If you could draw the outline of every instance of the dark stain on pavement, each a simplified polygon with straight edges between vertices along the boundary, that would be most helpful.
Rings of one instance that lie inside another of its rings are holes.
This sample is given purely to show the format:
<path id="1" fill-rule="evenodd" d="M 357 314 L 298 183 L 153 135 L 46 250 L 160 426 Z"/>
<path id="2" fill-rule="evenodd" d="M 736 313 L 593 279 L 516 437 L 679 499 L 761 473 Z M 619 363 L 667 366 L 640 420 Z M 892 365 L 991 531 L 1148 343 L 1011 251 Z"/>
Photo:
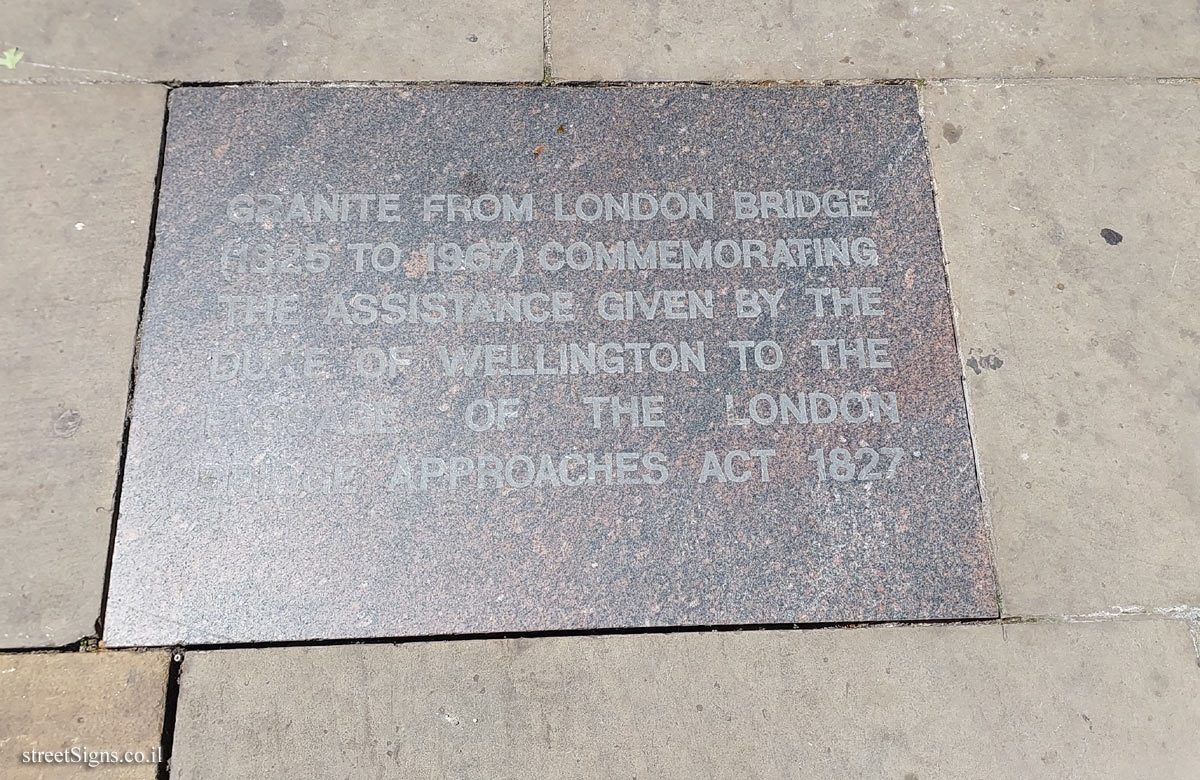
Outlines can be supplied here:
<path id="1" fill-rule="evenodd" d="M 982 354 L 982 350 L 971 349 L 969 353 L 974 353 L 978 352 L 979 354 L 970 354 L 964 363 L 977 375 L 981 374 L 985 370 L 997 370 L 1002 367 L 1003 361 L 1000 357 L 994 354 Z"/>

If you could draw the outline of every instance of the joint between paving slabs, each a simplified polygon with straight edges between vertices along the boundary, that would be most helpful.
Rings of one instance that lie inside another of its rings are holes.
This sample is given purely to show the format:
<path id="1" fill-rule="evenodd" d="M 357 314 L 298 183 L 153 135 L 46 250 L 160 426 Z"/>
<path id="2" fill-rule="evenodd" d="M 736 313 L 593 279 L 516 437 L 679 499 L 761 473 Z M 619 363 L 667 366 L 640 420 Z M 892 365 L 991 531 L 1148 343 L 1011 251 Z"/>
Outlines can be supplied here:
<path id="1" fill-rule="evenodd" d="M 0 86 L 105 86 L 128 84 L 160 85 L 169 89 L 180 87 L 332 87 L 353 88 L 419 86 L 442 87 L 473 86 L 640 87 L 650 88 L 683 86 L 736 87 L 764 86 L 785 87 L 820 86 L 910 86 L 920 88 L 951 84 L 992 84 L 998 87 L 1013 85 L 1061 84 L 1065 82 L 1137 84 L 1200 85 L 1200 76 L 1065 76 L 1061 77 L 981 76 L 933 78 L 923 77 L 903 77 L 848 79 L 695 79 L 673 80 L 555 79 L 552 74 L 549 1 L 545 0 L 543 22 L 543 73 L 540 81 L 477 81 L 448 78 L 421 80 L 387 79 L 364 80 L 314 79 L 269 80 L 261 79 L 192 79 L 144 78 L 107 71 L 74 70 L 115 74 L 121 78 L 72 80 L 45 78 L 19 78 L 0 81 Z"/>
<path id="2" fill-rule="evenodd" d="M 917 100 L 918 116 L 925 142 L 925 152 L 941 256 L 941 263 L 948 304 L 950 309 L 952 337 L 960 371 L 959 382 L 964 401 L 964 408 L 975 473 L 975 483 L 979 492 L 983 525 L 991 561 L 991 569 L 994 583 L 997 615 L 1003 617 L 1005 613 L 1002 584 L 997 564 L 998 557 L 988 495 L 985 486 L 971 396 L 968 390 L 964 363 L 965 353 L 961 336 L 960 317 L 949 272 L 949 258 L 947 253 L 945 229 L 942 221 L 940 203 L 928 133 L 925 132 L 925 105 L 923 87 L 918 84 L 915 88 Z"/>
<path id="3" fill-rule="evenodd" d="M 96 622 L 96 641 L 102 641 L 115 551 L 125 469 L 141 340 L 141 330 L 156 234 L 160 187 L 163 173 L 169 113 L 170 88 L 163 98 L 163 113 L 156 172 L 154 177 L 148 231 L 137 315 L 135 325 L 126 403 L 113 498 L 113 507 L 99 615 Z"/>
<path id="4" fill-rule="evenodd" d="M 172 755 L 180 686 L 180 679 L 185 652 L 183 647 L 171 648 L 171 657 L 169 662 L 164 699 L 162 728 L 160 736 L 161 757 L 156 773 L 156 780 L 170 780 L 170 763 Z"/>
<path id="5" fill-rule="evenodd" d="M 826 630 L 904 629 L 977 626 L 999 626 L 1001 630 L 1010 625 L 1044 624 L 1048 625 L 1165 620 L 1181 621 L 1186 626 L 1200 668 L 1200 607 L 1184 605 L 1165 607 L 1149 607 L 1129 604 L 1089 613 L 1026 615 L 959 619 L 830 623 L 655 627 L 648 628 L 548 631 L 544 632 L 415 636 L 399 636 L 204 643 L 165 645 L 140 645 L 113 649 L 104 647 L 93 636 L 58 647 L 4 648 L 0 654 L 56 654 L 76 652 L 124 652 L 171 651 L 173 664 L 181 665 L 186 651 L 202 651 L 337 647 L 352 645 L 439 643 L 479 640 L 492 641 L 517 639 L 598 638 L 637 635 L 653 635 L 771 631 L 800 632 Z"/>
<path id="6" fill-rule="evenodd" d="M 854 622 L 637 627 L 633 628 L 552 630 L 532 632 L 515 632 L 330 638 L 326 639 L 313 638 L 290 640 L 204 642 L 170 645 L 140 645 L 117 650 L 132 651 L 169 649 L 175 652 L 260 649 L 337 647 L 351 645 L 368 645 L 435 644 L 471 641 L 485 641 L 623 637 L 643 635 L 657 636 L 687 634 L 746 633 L 761 631 L 798 632 L 837 630 L 903 629 L 978 626 L 1001 626 L 1031 624 L 1075 624 L 1129 621 L 1180 620 L 1190 628 L 1200 628 L 1200 608 L 1180 605 L 1171 607 L 1126 606 L 1091 613 L 943 619 L 893 620 L 866 622 Z"/>
<path id="7" fill-rule="evenodd" d="M 90 635 L 63 645 L 53 646 L 17 646 L 0 648 L 0 655 L 25 655 L 50 654 L 113 652 L 99 646 L 99 637 Z"/>
<path id="8" fill-rule="evenodd" d="M 552 84 L 551 34 L 551 15 L 550 0 L 543 0 L 542 7 L 543 16 L 542 35 L 542 55 L 543 73 L 542 84 Z"/>

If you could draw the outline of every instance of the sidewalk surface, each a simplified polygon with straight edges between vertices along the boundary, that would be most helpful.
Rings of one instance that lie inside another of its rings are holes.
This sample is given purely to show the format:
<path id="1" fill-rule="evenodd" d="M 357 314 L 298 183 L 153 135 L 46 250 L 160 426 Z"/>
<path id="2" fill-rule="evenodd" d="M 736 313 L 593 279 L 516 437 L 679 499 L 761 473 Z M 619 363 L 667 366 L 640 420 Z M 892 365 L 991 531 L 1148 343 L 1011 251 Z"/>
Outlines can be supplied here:
<path id="1" fill-rule="evenodd" d="M 308 0 L 138 4 L 13 0 L 0 7 L 0 48 L 20 47 L 24 58 L 0 72 L 0 107 L 6 122 L 0 164 L 8 199 L 0 220 L 0 764 L 0 777 L 335 778 L 399 777 L 730 778 L 1200 778 L 1200 312 L 1200 9 L 1190 0 L 1128 6 L 1096 0 L 938 3 L 871 0 L 849 3 L 508 0 L 451 4 L 365 1 L 350 10 Z M 167 95 L 178 84 L 373 81 L 536 83 L 679 81 L 837 83 L 904 82 L 918 91 L 927 136 L 974 442 L 999 581 L 1001 618 L 969 623 L 212 649 L 104 650 L 103 605 Z M 105 767 L 22 763 L 23 752 L 80 749 L 147 752 L 160 745 L 171 761 Z"/>

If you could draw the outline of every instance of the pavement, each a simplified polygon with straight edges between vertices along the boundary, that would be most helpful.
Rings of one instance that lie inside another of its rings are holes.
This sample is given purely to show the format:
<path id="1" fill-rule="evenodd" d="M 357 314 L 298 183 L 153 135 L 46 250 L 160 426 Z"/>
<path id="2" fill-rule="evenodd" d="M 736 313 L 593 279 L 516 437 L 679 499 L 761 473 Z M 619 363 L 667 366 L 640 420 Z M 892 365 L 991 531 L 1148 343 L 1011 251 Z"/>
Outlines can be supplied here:
<path id="1" fill-rule="evenodd" d="M 501 777 L 1146 778 L 1200 778 L 1200 448 L 1200 219 L 1200 12 L 1191 0 L 1167 0 L 1136 8 L 1093 0 L 954 4 L 886 0 L 846 3 L 515 0 L 445 4 L 362 1 L 351 11 L 308 0 L 151 4 L 11 0 L 0 8 L 0 48 L 20 47 L 24 59 L 0 73 L 5 200 L 0 216 L 0 777 L 235 778 Z M 673 81 L 896 82 L 917 88 L 926 129 L 974 443 L 999 582 L 1000 618 L 973 622 L 260 647 L 105 650 L 103 605 L 167 95 L 178 84 L 371 81 L 543 83 Z M 71 750 L 146 752 L 146 762 L 91 769 L 84 763 L 24 763 L 24 752 Z"/>

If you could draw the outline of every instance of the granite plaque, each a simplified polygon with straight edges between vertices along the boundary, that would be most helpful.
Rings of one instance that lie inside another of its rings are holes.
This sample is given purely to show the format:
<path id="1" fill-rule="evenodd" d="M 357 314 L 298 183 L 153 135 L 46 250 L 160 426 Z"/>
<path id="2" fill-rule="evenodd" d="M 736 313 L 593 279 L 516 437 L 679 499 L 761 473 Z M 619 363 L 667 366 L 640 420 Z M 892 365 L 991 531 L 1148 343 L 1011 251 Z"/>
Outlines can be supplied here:
<path id="1" fill-rule="evenodd" d="M 153 258 L 145 306 L 105 637 L 110 645 L 155 645 L 643 627 L 953 618 L 996 615 L 996 604 L 916 92 L 907 87 L 456 88 L 188 88 L 172 91 Z"/>

